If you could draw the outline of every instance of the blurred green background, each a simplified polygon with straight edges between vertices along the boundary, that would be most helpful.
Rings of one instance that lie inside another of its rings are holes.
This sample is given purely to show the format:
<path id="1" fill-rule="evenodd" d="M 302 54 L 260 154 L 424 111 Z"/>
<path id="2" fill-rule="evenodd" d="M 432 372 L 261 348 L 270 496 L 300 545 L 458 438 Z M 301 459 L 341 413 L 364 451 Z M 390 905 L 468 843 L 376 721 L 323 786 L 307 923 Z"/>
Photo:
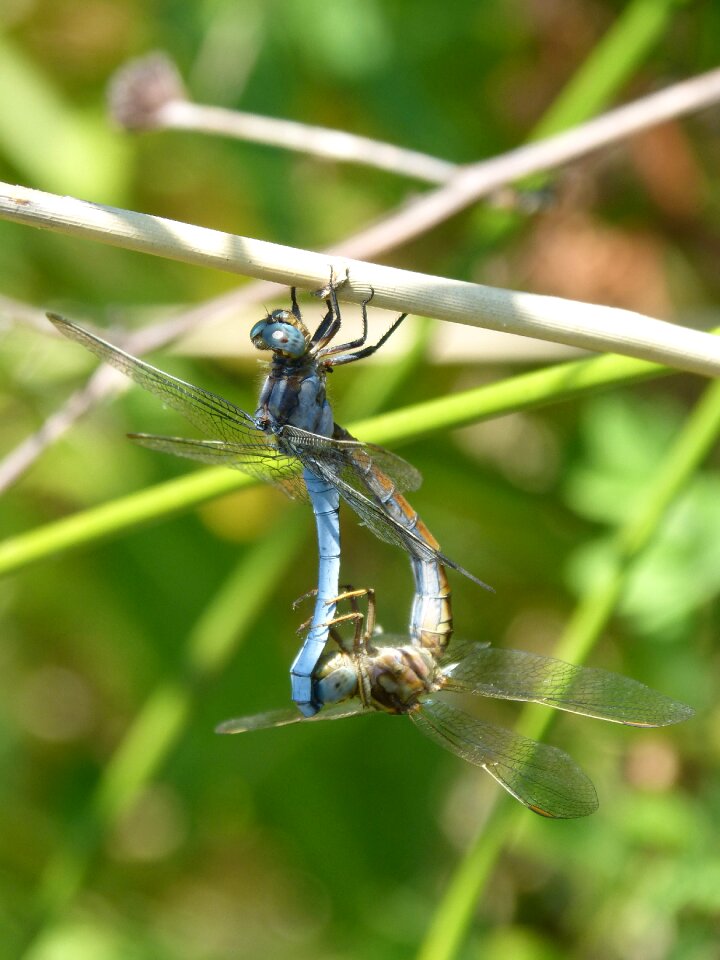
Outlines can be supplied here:
<path id="1" fill-rule="evenodd" d="M 229 958 L 401 958 L 415 955 L 465 849 L 482 830 L 499 789 L 490 778 L 438 749 L 404 721 L 378 717 L 219 739 L 212 728 L 225 717 L 284 705 L 299 616 L 289 604 L 315 582 L 312 516 L 272 491 L 254 488 L 167 522 L 40 563 L 0 582 L 0 957 L 40 960 L 225 960 Z M 465 163 L 521 144 L 578 75 L 583 78 L 575 119 L 713 67 L 720 53 L 720 6 L 713 3 L 522 0 L 454 3 L 356 0 L 208 0 L 190 5 L 167 0 L 4 0 L 0 12 L 0 173 L 1 179 L 315 250 L 373 221 L 425 186 L 389 174 L 192 133 L 123 134 L 107 122 L 104 101 L 107 80 L 127 59 L 161 48 L 173 56 L 196 100 L 345 129 Z M 616 612 L 591 658 L 694 705 L 698 718 L 678 729 L 639 732 L 576 717 L 560 718 L 549 735 L 583 765 L 597 786 L 602 809 L 586 821 L 554 824 L 525 813 L 474 905 L 471 927 L 456 956 L 467 958 L 608 958 L 708 960 L 720 956 L 720 715 L 718 691 L 720 492 L 716 454 L 696 472 L 626 581 Z M 453 576 L 457 635 L 549 653 L 576 605 L 603 574 L 612 536 L 639 509 L 665 455 L 704 387 L 698 377 L 675 376 L 433 437 L 400 451 L 425 474 L 413 502 L 450 555 L 496 587 L 494 597 Z M 718 324 L 720 109 L 648 133 L 576 164 L 549 182 L 551 201 L 530 215 L 483 202 L 383 259 L 418 271 L 622 306 L 705 328 Z M 0 222 L 0 295 L 102 324 L 134 325 L 235 288 L 237 278 Z M 0 502 L 0 528 L 8 537 L 195 469 L 128 444 L 126 431 L 185 432 L 178 419 L 136 389 L 94 411 L 46 454 Z M 92 369 L 91 358 L 0 310 L 1 450 L 9 451 L 56 409 Z M 337 372 L 330 387 L 341 424 L 370 411 L 375 391 L 389 408 L 501 379 L 540 362 L 521 340 L 499 358 L 437 363 L 419 341 L 414 362 L 392 377 L 383 358 Z M 405 630 L 412 589 L 407 562 L 345 515 L 343 577 L 378 588 L 379 619 L 388 631 Z M 254 358 L 188 357 L 155 356 L 160 365 L 252 408 L 260 373 Z M 481 715 L 511 725 L 517 710 L 488 701 Z M 213 664 L 213 649 L 233 643 L 230 662 Z M 424 329 L 411 317 L 412 341 Z"/>

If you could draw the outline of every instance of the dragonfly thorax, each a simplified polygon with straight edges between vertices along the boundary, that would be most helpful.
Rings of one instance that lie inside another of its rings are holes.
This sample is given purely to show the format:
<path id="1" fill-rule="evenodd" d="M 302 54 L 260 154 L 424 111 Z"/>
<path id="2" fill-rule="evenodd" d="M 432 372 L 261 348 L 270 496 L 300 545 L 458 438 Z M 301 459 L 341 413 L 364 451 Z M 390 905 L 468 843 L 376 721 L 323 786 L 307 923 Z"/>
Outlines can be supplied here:
<path id="1" fill-rule="evenodd" d="M 309 332 L 302 322 L 288 310 L 279 309 L 273 311 L 253 326 L 250 333 L 251 341 L 256 348 L 262 350 L 270 350 L 285 357 L 298 358 L 303 356 L 307 351 L 310 340 Z"/>
<path id="2" fill-rule="evenodd" d="M 429 651 L 411 643 L 396 647 L 391 646 L 376 648 L 373 654 L 365 658 L 364 669 L 367 674 L 367 680 L 373 705 L 390 713 L 408 713 L 417 708 L 423 695 L 436 691 L 442 684 L 437 664 Z"/>
<path id="3" fill-rule="evenodd" d="M 318 700 L 325 705 L 359 697 L 365 707 L 398 714 L 408 713 L 418 708 L 422 697 L 439 689 L 444 683 L 435 660 L 429 652 L 413 644 L 374 648 L 361 654 L 337 653 L 325 656 L 315 673 L 315 690 Z"/>
<path id="4" fill-rule="evenodd" d="M 261 390 L 258 407 L 255 413 L 255 421 L 262 430 L 276 432 L 278 428 L 288 424 L 313 433 L 328 437 L 332 436 L 334 429 L 332 411 L 327 399 L 323 373 L 317 370 L 311 358 L 306 356 L 295 359 L 283 358 L 275 352 L 269 373 Z"/>

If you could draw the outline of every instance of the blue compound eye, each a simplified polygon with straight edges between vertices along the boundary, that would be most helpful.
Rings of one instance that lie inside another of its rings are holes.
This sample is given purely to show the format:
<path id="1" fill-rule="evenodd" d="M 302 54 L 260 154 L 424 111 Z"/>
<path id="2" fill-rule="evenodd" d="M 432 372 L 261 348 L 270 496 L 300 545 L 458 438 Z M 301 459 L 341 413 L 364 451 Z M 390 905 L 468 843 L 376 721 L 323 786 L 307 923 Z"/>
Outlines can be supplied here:
<path id="1" fill-rule="evenodd" d="M 251 330 L 250 337 L 256 348 L 263 350 L 268 350 L 278 351 L 292 357 L 301 357 L 306 349 L 306 341 L 304 335 L 294 326 L 290 323 L 266 318 L 255 324 Z"/>

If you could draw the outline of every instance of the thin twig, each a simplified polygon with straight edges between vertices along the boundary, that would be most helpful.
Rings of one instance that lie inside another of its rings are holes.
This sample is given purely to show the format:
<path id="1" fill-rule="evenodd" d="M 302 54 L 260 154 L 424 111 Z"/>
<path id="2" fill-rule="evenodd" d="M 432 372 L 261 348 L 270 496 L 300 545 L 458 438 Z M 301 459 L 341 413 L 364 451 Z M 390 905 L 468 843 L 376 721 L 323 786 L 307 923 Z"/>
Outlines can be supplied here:
<path id="1" fill-rule="evenodd" d="M 128 63 L 116 75 L 111 83 L 109 100 L 112 115 L 119 124 L 130 130 L 175 129 L 225 136 L 305 153 L 328 159 L 370 166 L 431 183 L 444 183 L 458 171 L 459 165 L 419 152 L 348 132 L 240 111 L 194 103 L 188 99 L 184 86 L 175 66 L 165 55 L 157 53 Z"/>
<path id="2" fill-rule="evenodd" d="M 130 381 L 117 375 L 109 368 L 100 368 L 84 386 L 74 392 L 38 429 L 23 440 L 0 461 L 0 492 L 9 488 L 18 481 L 48 447 L 61 438 L 74 423 L 101 401 L 128 388 Z M 137 355 L 141 355 L 164 346 L 203 324 L 246 306 L 258 303 L 272 296 L 273 285 L 260 281 L 245 286 L 183 311 L 172 318 L 143 328 L 118 339 L 123 348 Z M 39 311 L 28 310 L 26 315 L 16 311 L 8 311 L 11 316 L 20 316 L 36 327 L 35 316 Z M 50 327 L 43 312 L 42 319 L 44 326 Z M 54 334 L 52 327 L 45 332 Z M 277 291 L 284 289 L 278 284 Z"/>
<path id="3" fill-rule="evenodd" d="M 564 402 L 610 387 L 669 374 L 668 368 L 614 355 L 605 355 L 544 368 L 449 396 L 445 396 L 347 424 L 350 431 L 364 441 L 394 445 L 510 413 L 537 408 L 550 402 Z M 0 545 L 0 576 L 5 576 L 33 563 L 68 550 L 105 540 L 149 522 L 153 523 L 196 507 L 218 496 L 249 487 L 259 481 L 247 474 L 220 466 L 186 473 L 177 478 L 60 519 L 5 540 Z"/>
<path id="4" fill-rule="evenodd" d="M 46 419 L 38 430 L 30 434 L 8 454 L 0 463 L 0 491 L 8 488 L 17 481 L 47 447 L 63 436 L 69 427 L 93 407 L 101 398 L 111 395 L 114 391 L 123 389 L 124 385 L 110 368 L 100 367 L 92 376 L 85 386 L 73 393 L 63 405 Z"/>
<path id="5" fill-rule="evenodd" d="M 510 182 L 518 173 L 518 163 L 524 158 L 520 173 L 528 175 L 553 166 L 548 156 L 553 144 L 564 146 L 561 159 L 565 163 L 591 148 L 583 134 L 594 127 L 595 133 L 592 148 L 598 148 L 611 141 L 599 139 L 597 124 L 603 124 L 606 136 L 613 134 L 620 115 L 635 114 L 636 125 L 624 131 L 624 136 L 654 124 L 709 105 L 718 98 L 720 71 L 716 70 L 675 85 L 574 129 L 568 133 L 533 144 L 463 169 L 462 178 L 475 180 L 473 195 L 466 194 L 468 204 Z M 329 249 L 328 254 L 347 256 L 377 256 L 394 245 L 410 240 L 426 229 L 426 216 L 416 219 L 412 212 L 419 209 L 421 214 L 429 202 L 437 214 L 437 203 L 442 191 L 434 191 Z M 79 416 L 108 392 L 110 383 L 104 389 L 101 382 L 94 381 L 92 386 L 79 391 L 52 417 L 52 421 L 20 444 L 0 465 L 0 491 L 14 483 L 52 441 L 60 437 Z M 203 322 L 221 313 L 259 302 L 270 295 L 266 283 L 257 283 L 214 299 L 201 306 L 183 312 L 171 320 L 142 332 L 126 344 L 127 348 L 141 354 L 151 349 L 162 346 L 191 329 L 193 324 Z M 163 91 L 160 96 L 172 100 L 178 93 Z M 90 395 L 83 399 L 86 389 Z"/>
<path id="6" fill-rule="evenodd" d="M 24 327 L 42 333 L 47 333 L 47 322 L 44 311 L 38 308 L 5 296 L 0 296 L 0 326 L 1 330 L 20 324 Z"/>
<path id="7" fill-rule="evenodd" d="M 494 158 L 463 167 L 448 183 L 419 197 L 393 215 L 385 218 L 356 236 L 353 243 L 344 245 L 344 255 L 362 259 L 399 245 L 430 229 L 500 187 L 535 173 L 550 170 L 658 124 L 715 104 L 720 98 L 720 68 L 684 81 L 615 109 L 560 134 L 523 146 Z"/>
<path id="8" fill-rule="evenodd" d="M 360 303 L 374 289 L 374 303 L 380 307 L 562 343 L 595 351 L 609 351 L 662 363 L 683 370 L 711 376 L 720 375 L 720 342 L 708 334 L 660 321 L 632 311 L 527 293 L 521 293 L 334 256 L 330 265 L 328 255 L 238 236 L 175 221 L 9 185 L 0 186 L 0 217 L 192 264 L 202 265 L 310 289 L 321 287 L 327 281 L 331 266 L 336 276 L 351 278 L 341 289 L 343 299 Z"/>
<path id="9" fill-rule="evenodd" d="M 325 158 L 379 168 L 400 175 L 432 183 L 445 183 L 460 169 L 460 165 L 416 151 L 366 137 L 328 128 L 221 108 L 197 104 L 190 101 L 176 101 L 166 105 L 160 112 L 162 127 L 218 134 L 302 152 Z"/>
<path id="10" fill-rule="evenodd" d="M 426 230 L 480 198 L 530 174 L 552 169 L 605 145 L 624 139 L 650 126 L 707 107 L 720 99 L 720 70 L 714 70 L 642 98 L 563 133 L 520 148 L 487 161 L 463 165 L 347 132 L 191 102 L 175 66 L 164 54 L 155 54 L 127 64 L 115 77 L 110 90 L 110 109 L 117 122 L 129 129 L 178 129 L 228 136 L 331 159 L 369 165 L 447 187 L 417 199 L 390 218 L 385 218 L 355 239 L 356 247 L 344 247 L 345 255 L 361 258 L 373 256 Z"/>

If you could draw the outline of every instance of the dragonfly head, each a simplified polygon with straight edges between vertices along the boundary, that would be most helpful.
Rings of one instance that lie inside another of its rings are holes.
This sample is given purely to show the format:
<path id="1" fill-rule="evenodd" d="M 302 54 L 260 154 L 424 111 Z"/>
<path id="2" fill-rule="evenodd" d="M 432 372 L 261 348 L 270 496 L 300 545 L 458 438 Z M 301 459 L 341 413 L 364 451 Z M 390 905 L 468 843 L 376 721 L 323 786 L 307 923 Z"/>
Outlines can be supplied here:
<path id="1" fill-rule="evenodd" d="M 309 332 L 303 323 L 291 312 L 283 309 L 278 309 L 273 311 L 253 326 L 250 333 L 251 341 L 258 350 L 270 350 L 285 357 L 300 358 L 306 353 L 310 340 Z"/>
<path id="2" fill-rule="evenodd" d="M 336 653 L 323 658 L 314 672 L 316 698 L 323 704 L 338 703 L 356 696 L 358 692 L 358 670 L 353 660 L 347 653 Z"/>

